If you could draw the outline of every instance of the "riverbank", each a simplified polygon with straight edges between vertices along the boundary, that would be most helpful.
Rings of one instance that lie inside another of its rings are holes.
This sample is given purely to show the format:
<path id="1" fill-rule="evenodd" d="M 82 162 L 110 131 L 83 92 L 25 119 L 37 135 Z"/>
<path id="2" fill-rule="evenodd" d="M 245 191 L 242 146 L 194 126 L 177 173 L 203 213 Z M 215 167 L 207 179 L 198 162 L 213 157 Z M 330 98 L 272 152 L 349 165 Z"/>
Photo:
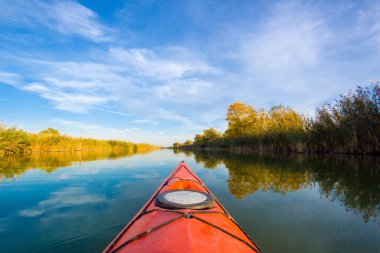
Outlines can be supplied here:
<path id="1" fill-rule="evenodd" d="M 102 151 L 125 152 L 135 152 L 139 151 L 160 149 L 161 147 L 145 143 L 135 143 L 117 140 L 102 140 L 91 138 L 77 138 L 62 134 L 57 129 L 49 128 L 38 133 L 30 133 L 15 127 L 6 127 L 0 124 L 0 153 L 7 154 L 25 154 L 47 152 L 66 152 L 89 151 Z"/>
<path id="2" fill-rule="evenodd" d="M 215 147 L 213 146 L 201 147 L 193 145 L 184 145 L 173 149 L 175 150 L 186 151 L 192 151 L 196 152 L 200 151 L 211 152 L 222 152 L 234 154 L 266 154 L 277 153 L 284 154 L 288 153 L 311 154 L 334 154 L 341 155 L 339 154 L 354 155 L 363 155 L 380 156 L 380 152 L 363 152 L 360 150 L 346 150 L 342 148 L 334 149 L 321 149 L 308 147 L 302 144 L 292 146 L 263 146 L 265 145 L 257 146 L 235 146 Z"/>
<path id="3" fill-rule="evenodd" d="M 358 86 L 356 90 L 340 96 L 337 100 L 318 108 L 314 117 L 306 116 L 284 105 L 274 106 L 269 110 L 261 109 L 256 110 L 253 106 L 238 102 L 232 104 L 228 107 L 226 117 L 229 126 L 226 131 L 222 133 L 213 128 L 207 129 L 194 137 L 194 141 L 188 140 L 184 143 L 174 143 L 172 148 L 199 150 L 197 149 L 214 150 L 223 150 L 227 152 L 245 153 L 266 152 L 281 152 L 286 153 L 290 152 L 303 153 L 339 153 L 368 155 L 366 154 L 380 155 L 380 92 L 379 83 L 375 83 L 365 88 Z"/>

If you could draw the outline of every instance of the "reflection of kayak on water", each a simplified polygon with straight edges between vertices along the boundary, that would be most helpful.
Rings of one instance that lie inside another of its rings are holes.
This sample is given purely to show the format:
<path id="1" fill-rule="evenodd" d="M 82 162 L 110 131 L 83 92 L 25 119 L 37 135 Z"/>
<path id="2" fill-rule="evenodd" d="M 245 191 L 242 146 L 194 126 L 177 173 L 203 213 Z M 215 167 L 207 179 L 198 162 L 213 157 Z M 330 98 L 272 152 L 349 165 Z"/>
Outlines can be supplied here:
<path id="1" fill-rule="evenodd" d="M 112 252 L 150 252 L 154 253 L 189 252 L 210 252 L 214 253 L 223 252 L 261 252 L 257 245 L 253 242 L 234 220 L 198 177 L 194 173 L 185 162 L 181 162 L 163 183 L 152 197 L 137 214 L 106 248 L 103 253 Z"/>

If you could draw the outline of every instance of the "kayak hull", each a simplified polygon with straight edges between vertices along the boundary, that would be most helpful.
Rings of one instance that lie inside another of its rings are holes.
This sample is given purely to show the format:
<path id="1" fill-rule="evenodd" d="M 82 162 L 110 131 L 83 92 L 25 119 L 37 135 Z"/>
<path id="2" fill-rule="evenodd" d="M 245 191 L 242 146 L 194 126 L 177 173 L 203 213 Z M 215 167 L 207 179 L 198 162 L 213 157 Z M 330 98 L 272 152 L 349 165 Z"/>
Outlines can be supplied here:
<path id="1" fill-rule="evenodd" d="M 183 252 L 187 253 L 206 252 L 261 252 L 258 247 L 240 227 L 224 208 L 210 191 L 185 162 L 181 162 L 161 185 L 151 198 L 136 215 L 105 249 L 103 253 L 115 252 L 128 253 L 146 252 L 159 253 Z M 187 190 L 203 192 L 212 196 L 215 202 L 212 207 L 203 210 L 185 209 L 168 209 L 158 206 L 156 202 L 157 195 L 174 190 Z"/>

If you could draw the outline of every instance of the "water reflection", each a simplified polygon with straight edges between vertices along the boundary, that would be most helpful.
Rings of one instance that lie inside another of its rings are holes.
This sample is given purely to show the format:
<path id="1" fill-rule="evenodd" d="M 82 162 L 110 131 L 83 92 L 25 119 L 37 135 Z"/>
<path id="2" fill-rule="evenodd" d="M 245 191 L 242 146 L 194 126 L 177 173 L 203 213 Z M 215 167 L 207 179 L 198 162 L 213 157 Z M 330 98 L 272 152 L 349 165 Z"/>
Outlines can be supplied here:
<path id="1" fill-rule="evenodd" d="M 52 192 L 48 199 L 43 200 L 38 203 L 36 207 L 24 209 L 19 211 L 19 215 L 25 217 L 35 217 L 43 215 L 47 213 L 58 213 L 59 209 L 78 206 L 82 205 L 95 204 L 106 201 L 106 197 L 102 195 L 87 192 L 83 186 L 81 187 L 69 187 L 61 189 L 55 192 Z"/>
<path id="2" fill-rule="evenodd" d="M 372 219 L 376 219 L 380 213 L 380 169 L 379 158 L 373 157 L 343 156 L 314 156 L 292 155 L 285 156 L 273 155 L 245 155 L 227 154 L 219 152 L 194 152 L 196 163 L 201 163 L 207 168 L 213 169 L 224 164 L 229 172 L 228 186 L 231 193 L 239 199 L 243 198 L 258 191 L 272 191 L 284 194 L 310 187 L 319 186 L 321 197 L 333 201 L 338 201 L 343 204 L 348 210 L 352 210 L 362 216 L 365 221 Z"/>
<path id="3" fill-rule="evenodd" d="M 237 221 L 265 252 L 303 252 L 307 253 L 328 252 L 380 252 L 380 219 L 376 218 L 379 213 L 379 169 L 378 160 L 343 157 L 268 156 L 252 155 L 248 156 L 219 153 L 194 153 L 190 152 L 174 154 L 172 150 L 162 150 L 147 155 L 83 152 L 74 154 L 66 153 L 53 153 L 32 157 L 0 157 L 0 171 L 2 179 L 0 186 L 0 252 L 23 252 L 27 249 L 32 252 L 100 252 L 138 211 L 177 164 L 184 159 L 203 180 Z M 39 168 L 47 173 L 35 170 L 22 174 L 32 168 Z M 364 223 L 362 217 L 366 220 L 376 221 Z M 118 159 L 126 156 L 134 156 L 124 159 Z M 354 210 L 358 215 L 345 209 Z M 92 163 L 84 161 L 99 160 Z M 9 180 L 4 177 L 17 178 Z"/>
<path id="4" fill-rule="evenodd" d="M 55 171 L 57 168 L 70 166 L 75 163 L 79 163 L 89 161 L 107 159 L 116 159 L 131 156 L 138 154 L 150 153 L 153 150 L 143 150 L 124 152 L 120 152 L 101 150 L 97 151 L 89 151 L 67 152 L 54 152 L 36 153 L 29 156 L 0 156 L 0 181 L 5 178 L 12 178 L 20 176 L 30 169 L 38 168 L 48 173 Z"/>

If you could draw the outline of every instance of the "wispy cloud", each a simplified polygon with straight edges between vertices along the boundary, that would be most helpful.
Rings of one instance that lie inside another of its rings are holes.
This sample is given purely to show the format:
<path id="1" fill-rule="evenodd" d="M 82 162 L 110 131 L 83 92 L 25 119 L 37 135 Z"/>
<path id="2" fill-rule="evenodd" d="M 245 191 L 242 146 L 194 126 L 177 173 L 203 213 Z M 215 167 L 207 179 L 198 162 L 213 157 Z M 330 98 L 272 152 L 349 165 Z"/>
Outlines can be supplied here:
<path id="1" fill-rule="evenodd" d="M 111 30 L 99 22 L 97 14 L 88 8 L 75 1 L 66 0 L 64 1 L 47 1 L 49 2 L 35 0 L 23 1 L 22 0 L 8 1 L 1 0 L 0 5 L 1 13 L 0 18 L 0 22 L 9 26 L 26 26 L 31 28 L 38 29 L 37 25 L 44 26 L 49 28 L 54 31 L 63 34 L 80 36 L 95 41 L 105 41 L 109 40 L 108 32 Z"/>
<path id="2" fill-rule="evenodd" d="M 201 79 L 195 78 L 191 78 L 187 79 L 174 79 L 154 88 L 154 92 L 158 99 L 165 101 L 169 101 L 174 104 L 193 104 L 197 103 L 204 104 L 204 103 L 208 104 L 217 98 L 218 93 L 214 83 L 210 81 L 206 81 Z"/>
<path id="3" fill-rule="evenodd" d="M 161 119 L 185 123 L 189 126 L 194 124 L 189 118 L 182 115 L 175 110 L 168 108 L 175 104 L 192 104 L 197 103 L 201 105 L 213 103 L 217 98 L 219 87 L 214 86 L 214 82 L 207 80 L 211 77 L 202 78 L 202 75 L 216 75 L 217 69 L 201 60 L 198 56 L 191 56 L 187 59 L 183 58 L 177 60 L 175 55 L 168 54 L 174 49 L 163 49 L 167 58 L 164 58 L 152 50 L 131 49 L 117 49 L 124 57 L 119 60 L 111 60 L 115 57 L 113 48 L 104 52 L 93 55 L 97 60 L 93 62 L 55 61 L 49 61 L 33 60 L 20 58 L 19 61 L 33 72 L 34 78 L 39 81 L 30 83 L 24 80 L 19 81 L 19 87 L 27 91 L 36 93 L 51 102 L 56 109 L 78 113 L 86 113 L 95 108 L 114 114 L 139 118 L 153 122 L 161 121 Z M 107 108 L 118 108 L 117 112 Z"/>
<path id="4" fill-rule="evenodd" d="M 117 130 L 112 128 L 108 128 L 102 127 L 98 125 L 94 124 L 88 124 L 81 122 L 77 121 L 73 121 L 61 119 L 54 119 L 53 122 L 61 124 L 61 125 L 70 126 L 84 130 L 93 131 L 107 131 L 116 132 L 116 134 L 119 134 L 123 132 L 121 130 Z"/>
<path id="5" fill-rule="evenodd" d="M 370 59 L 379 53 L 375 52 L 370 56 L 363 55 L 362 52 L 368 52 L 368 48 L 363 49 L 361 44 L 351 44 L 358 39 L 350 30 L 345 31 L 341 28 L 339 17 L 349 11 L 346 7 L 335 6 L 336 10 L 333 14 L 322 10 L 311 4 L 295 1 L 278 4 L 271 10 L 270 14 L 253 27 L 245 31 L 239 30 L 235 31 L 237 39 L 236 48 L 231 50 L 230 59 L 240 66 L 236 74 L 231 76 L 230 81 L 236 84 L 241 92 L 234 98 L 247 102 L 251 101 L 256 106 L 268 107 L 280 103 L 292 106 L 302 112 L 313 112 L 316 106 L 320 105 L 328 99 L 336 97 L 341 93 L 358 84 L 366 85 L 368 76 L 373 75 L 374 68 L 378 68 L 375 64 L 369 68 L 364 68 L 352 59 L 348 59 L 344 56 L 350 55 L 355 50 L 360 60 L 368 63 L 373 61 Z M 360 15 L 353 13 L 352 26 L 359 26 Z M 366 28 L 362 27 L 358 29 L 361 36 L 366 33 Z M 372 31 L 376 25 L 365 22 Z M 373 33 L 372 38 L 377 37 Z"/>
<path id="6" fill-rule="evenodd" d="M 98 110 L 113 114 L 120 116 L 126 117 L 130 117 L 130 116 L 129 114 L 117 111 L 108 109 L 100 109 Z"/>
<path id="7" fill-rule="evenodd" d="M 15 73 L 4 72 L 0 72 L 0 83 L 6 84 L 9 85 L 15 86 L 20 83 L 21 79 L 20 75 Z"/>
<path id="8" fill-rule="evenodd" d="M 178 78 L 195 73 L 199 74 L 204 73 L 215 73 L 219 71 L 216 68 L 212 67 L 199 59 L 175 59 L 173 53 L 178 53 L 178 49 L 185 53 L 186 49 L 177 47 L 175 50 L 171 47 L 159 49 L 166 52 L 166 55 L 160 56 L 148 49 L 138 48 L 126 49 L 118 47 L 116 48 L 113 47 L 108 50 L 112 58 L 120 62 L 125 66 L 127 66 L 143 76 L 148 76 L 164 80 L 169 80 L 174 78 Z"/>
<path id="9" fill-rule="evenodd" d="M 159 124 L 159 121 L 152 120 L 146 119 L 139 119 L 131 121 L 132 123 L 139 124 L 151 124 L 155 125 Z"/>
<path id="10" fill-rule="evenodd" d="M 86 137 L 94 137 L 102 139 L 116 139 L 135 142 L 138 143 L 144 142 L 145 143 L 152 143 L 158 145 L 171 145 L 173 140 L 180 141 L 189 137 L 185 134 L 181 134 L 171 133 L 170 139 L 167 137 L 168 133 L 161 131 L 151 131 L 143 130 L 140 128 L 135 127 L 125 128 L 116 128 L 106 127 L 96 124 L 91 124 L 85 123 L 78 121 L 74 121 L 62 119 L 55 119 L 51 123 L 58 124 L 59 128 L 69 127 L 71 130 L 71 134 L 75 136 Z"/>
<path id="11" fill-rule="evenodd" d="M 56 90 L 38 83 L 31 83 L 33 84 L 25 85 L 23 89 L 28 91 L 35 92 L 39 94 L 44 98 L 52 102 L 57 109 L 78 113 L 83 113 L 88 111 L 92 107 L 97 105 L 101 105 L 107 103 L 109 99 L 108 98 L 94 95 L 90 95 L 74 93 L 70 93 Z"/>

